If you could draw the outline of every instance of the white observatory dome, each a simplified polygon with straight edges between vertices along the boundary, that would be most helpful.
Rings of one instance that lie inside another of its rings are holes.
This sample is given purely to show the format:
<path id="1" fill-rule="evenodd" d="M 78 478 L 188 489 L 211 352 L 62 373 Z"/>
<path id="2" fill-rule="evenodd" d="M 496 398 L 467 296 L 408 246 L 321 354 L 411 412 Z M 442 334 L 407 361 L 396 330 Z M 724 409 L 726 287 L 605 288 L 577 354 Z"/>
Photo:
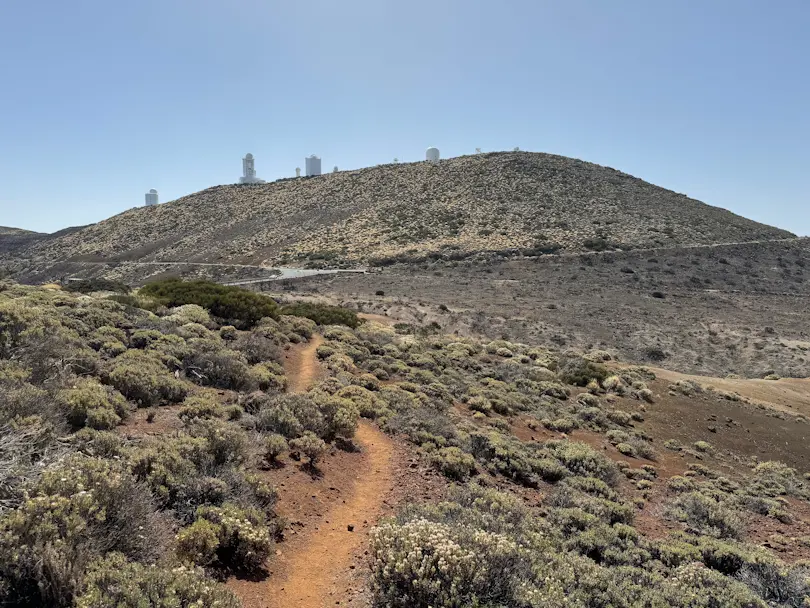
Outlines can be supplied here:
<path id="1" fill-rule="evenodd" d="M 251 153 L 247 153 L 245 157 L 247 159 L 252 159 L 254 158 L 252 154 Z"/>
<path id="2" fill-rule="evenodd" d="M 151 194 L 156 194 L 159 192 L 155 189 L 150 189 L 149 192 Z"/>
<path id="3" fill-rule="evenodd" d="M 426 161 L 437 162 L 440 160 L 440 153 L 438 148 L 433 147 L 429 147 L 426 151 Z"/>

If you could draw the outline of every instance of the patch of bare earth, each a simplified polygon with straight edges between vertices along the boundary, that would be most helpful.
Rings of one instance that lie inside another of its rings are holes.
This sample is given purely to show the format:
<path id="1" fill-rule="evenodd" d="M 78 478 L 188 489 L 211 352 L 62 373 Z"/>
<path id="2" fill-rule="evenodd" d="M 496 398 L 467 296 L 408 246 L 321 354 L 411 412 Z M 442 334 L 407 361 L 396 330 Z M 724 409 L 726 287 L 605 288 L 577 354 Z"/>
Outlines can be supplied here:
<path id="1" fill-rule="evenodd" d="M 370 313 L 358 313 L 358 318 L 364 319 L 368 321 L 372 321 L 388 326 L 392 326 L 397 323 L 397 320 L 389 316 L 380 314 Z"/>
<path id="2" fill-rule="evenodd" d="M 784 378 L 777 380 L 731 378 L 722 378 L 685 374 L 664 369 L 651 368 L 656 374 L 658 378 L 672 382 L 683 380 L 693 381 L 705 387 L 710 386 L 723 391 L 734 392 L 756 404 L 761 404 L 788 413 L 810 416 L 810 378 Z"/>
<path id="3" fill-rule="evenodd" d="M 127 437 L 132 438 L 150 436 L 158 436 L 174 432 L 183 428 L 183 422 L 177 417 L 182 405 L 172 405 L 153 408 L 140 408 L 133 412 L 122 425 L 116 427 L 117 432 Z"/>

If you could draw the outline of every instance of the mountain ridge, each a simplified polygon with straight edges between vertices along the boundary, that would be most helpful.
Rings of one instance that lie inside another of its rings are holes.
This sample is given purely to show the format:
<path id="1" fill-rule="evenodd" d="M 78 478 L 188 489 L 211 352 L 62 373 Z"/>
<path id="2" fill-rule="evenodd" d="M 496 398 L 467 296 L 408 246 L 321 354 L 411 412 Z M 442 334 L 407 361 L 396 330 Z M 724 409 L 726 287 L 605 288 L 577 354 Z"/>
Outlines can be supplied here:
<path id="1" fill-rule="evenodd" d="M 707 244 L 793 238 L 793 233 L 753 221 L 649 183 L 615 169 L 557 155 L 522 152 L 501 152 L 451 158 L 434 164 L 426 162 L 391 164 L 309 178 L 288 178 L 262 185 L 224 185 L 212 187 L 156 207 L 136 208 L 60 236 L 33 241 L 15 256 L 28 259 L 39 271 L 64 261 L 91 261 L 104 262 L 160 260 L 268 265 L 356 265 L 409 259 L 415 252 L 425 255 L 449 254 L 463 257 L 486 251 L 533 250 L 543 253 Z"/>

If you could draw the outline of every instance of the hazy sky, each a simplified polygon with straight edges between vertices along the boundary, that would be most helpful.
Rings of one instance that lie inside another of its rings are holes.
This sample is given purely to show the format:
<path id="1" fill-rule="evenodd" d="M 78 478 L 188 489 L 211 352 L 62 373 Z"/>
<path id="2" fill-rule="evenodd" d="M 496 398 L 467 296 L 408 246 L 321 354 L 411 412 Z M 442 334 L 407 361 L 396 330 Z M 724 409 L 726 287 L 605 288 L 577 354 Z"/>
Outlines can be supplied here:
<path id="1" fill-rule="evenodd" d="M 140 204 L 147 189 L 157 187 L 164 202 L 212 185 L 235 182 L 241 173 L 241 156 L 252 151 L 260 178 L 292 176 L 307 154 L 319 153 L 325 170 L 422 159 L 426 146 L 437 145 L 445 156 L 514 148 L 556 153 L 608 165 L 734 212 L 805 235 L 810 234 L 808 183 L 810 176 L 810 7 L 809 0 L 298 0 L 141 0 L 126 2 L 91 0 L 1 0 L 0 19 L 0 224 L 45 231 L 93 222 Z"/>

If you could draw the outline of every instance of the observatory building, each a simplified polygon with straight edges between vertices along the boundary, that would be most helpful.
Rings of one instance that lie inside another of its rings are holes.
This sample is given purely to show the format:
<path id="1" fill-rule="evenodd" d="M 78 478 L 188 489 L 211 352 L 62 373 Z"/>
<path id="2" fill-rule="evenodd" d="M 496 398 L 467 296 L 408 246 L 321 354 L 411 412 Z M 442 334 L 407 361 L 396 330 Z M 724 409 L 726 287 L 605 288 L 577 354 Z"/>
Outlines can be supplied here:
<path id="1" fill-rule="evenodd" d="M 438 148 L 433 147 L 429 147 L 426 151 L 426 160 L 430 162 L 438 162 L 440 159 L 440 152 Z"/>
<path id="2" fill-rule="evenodd" d="M 253 154 L 249 153 L 242 159 L 243 165 L 243 175 L 239 180 L 241 184 L 261 184 L 266 182 L 260 179 L 256 176 L 255 165 Z"/>
<path id="3" fill-rule="evenodd" d="M 150 189 L 145 195 L 145 206 L 155 206 L 159 204 L 159 197 L 157 189 Z"/>
<path id="4" fill-rule="evenodd" d="M 318 176 L 322 174 L 321 167 L 321 158 L 313 154 L 305 159 L 305 174 L 307 177 L 312 176 Z"/>

